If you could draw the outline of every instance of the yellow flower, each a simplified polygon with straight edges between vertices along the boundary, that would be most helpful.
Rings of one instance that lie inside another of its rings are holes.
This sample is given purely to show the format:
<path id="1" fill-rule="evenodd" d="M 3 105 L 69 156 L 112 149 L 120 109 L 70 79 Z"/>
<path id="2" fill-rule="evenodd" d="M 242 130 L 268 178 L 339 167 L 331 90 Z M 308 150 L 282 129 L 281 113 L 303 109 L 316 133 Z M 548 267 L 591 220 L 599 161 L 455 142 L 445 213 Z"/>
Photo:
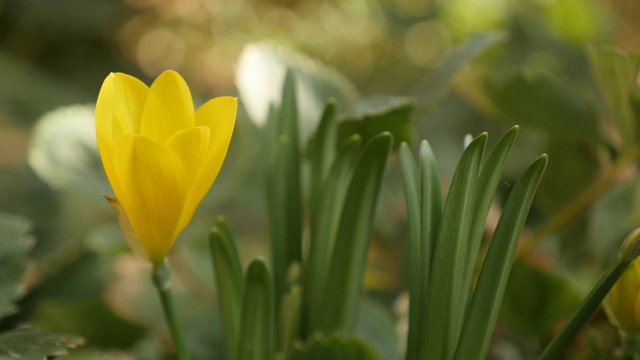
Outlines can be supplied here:
<path id="1" fill-rule="evenodd" d="M 640 265 L 639 260 L 635 260 L 625 271 L 614 286 L 605 301 L 605 308 L 610 319 L 619 329 L 629 334 L 640 334 Z"/>
<path id="2" fill-rule="evenodd" d="M 183 78 L 175 71 L 164 71 L 149 88 L 139 80 L 126 74 L 112 73 L 105 80 L 100 91 L 96 106 L 96 130 L 98 146 L 104 168 L 116 198 L 108 200 L 117 214 L 124 236 L 133 252 L 156 265 L 161 263 L 177 237 L 191 220 L 198 205 L 207 193 L 217 176 L 226 155 L 235 122 L 237 100 L 232 97 L 219 97 L 210 100 L 195 111 L 190 92 Z"/>

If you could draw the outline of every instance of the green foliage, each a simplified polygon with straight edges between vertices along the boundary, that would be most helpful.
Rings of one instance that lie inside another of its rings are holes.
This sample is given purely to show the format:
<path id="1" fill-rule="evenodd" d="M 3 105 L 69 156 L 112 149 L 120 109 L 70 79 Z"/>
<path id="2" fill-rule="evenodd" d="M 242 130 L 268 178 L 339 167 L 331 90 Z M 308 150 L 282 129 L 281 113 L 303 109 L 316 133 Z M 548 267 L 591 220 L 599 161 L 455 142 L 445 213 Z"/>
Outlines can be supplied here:
<path id="1" fill-rule="evenodd" d="M 372 350 L 368 344 L 356 338 L 343 337 L 336 335 L 329 337 L 322 335 L 311 336 L 304 344 L 301 344 L 294 348 L 285 359 L 288 360 L 323 360 L 327 359 L 338 360 L 350 360 L 354 359 L 363 360 L 381 360 Z"/>
<path id="2" fill-rule="evenodd" d="M 228 358 L 232 360 L 236 358 L 236 352 L 238 348 L 238 335 L 240 326 L 240 322 L 242 298 L 244 293 L 244 278 L 239 258 L 234 239 L 223 218 L 219 218 L 215 227 L 211 232 L 209 244 L 210 244 L 212 262 L 216 284 L 220 313 L 222 319 L 226 349 Z"/>
<path id="3" fill-rule="evenodd" d="M 565 279 L 547 269 L 522 261 L 516 261 L 513 265 L 504 297 L 502 311 L 504 321 L 512 325 L 530 336 L 548 333 L 557 323 L 558 319 L 567 318 L 579 304 L 580 300 L 576 289 Z M 529 294 L 523 298 L 524 293 Z"/>
<path id="4" fill-rule="evenodd" d="M 247 272 L 245 283 L 245 289 L 243 298 L 238 347 L 238 360 L 266 360 L 270 358 L 274 347 L 274 332 L 275 328 L 274 319 L 274 297 L 273 280 L 265 264 L 259 260 L 254 260 L 250 265 Z"/>
<path id="5" fill-rule="evenodd" d="M 55 335 L 50 333 L 26 329 L 5 332 L 0 334 L 0 359 L 6 360 L 13 359 L 42 359 L 55 356 L 66 355 L 68 349 L 72 349 L 84 343 L 84 340 L 80 336 L 64 335 Z"/>
<path id="6" fill-rule="evenodd" d="M 5 316 L 15 311 L 15 301 L 22 295 L 23 291 L 20 285 L 20 280 L 27 268 L 26 263 L 31 246 L 30 235 L 29 231 L 31 227 L 30 223 L 22 218 L 2 213 L 0 213 L 0 316 Z"/>
<path id="7" fill-rule="evenodd" d="M 358 134 L 362 137 L 364 142 L 367 142 L 380 133 L 386 131 L 391 133 L 398 144 L 402 142 L 411 142 L 413 139 L 413 129 L 410 122 L 410 117 L 415 106 L 414 102 L 411 98 L 391 97 L 370 97 L 355 105 L 352 111 L 344 116 L 339 124 L 338 137 L 340 142 L 344 141 L 354 134 Z"/>
<path id="8" fill-rule="evenodd" d="M 498 182 L 518 130 L 517 127 L 506 133 L 498 143 L 481 170 L 481 161 L 487 136 L 483 134 L 472 141 L 464 151 L 453 178 L 442 215 L 439 209 L 439 195 L 432 194 L 439 180 L 433 177 L 435 161 L 427 143 L 422 144 L 420 154 L 420 176 L 408 147 L 403 144 L 400 153 L 403 170 L 410 235 L 411 266 L 409 328 L 406 358 L 480 359 L 486 356 L 518 242 L 536 190 L 547 162 L 546 154 L 542 156 L 525 171 L 509 196 L 492 240 L 475 289 L 471 285 L 483 229 Z"/>

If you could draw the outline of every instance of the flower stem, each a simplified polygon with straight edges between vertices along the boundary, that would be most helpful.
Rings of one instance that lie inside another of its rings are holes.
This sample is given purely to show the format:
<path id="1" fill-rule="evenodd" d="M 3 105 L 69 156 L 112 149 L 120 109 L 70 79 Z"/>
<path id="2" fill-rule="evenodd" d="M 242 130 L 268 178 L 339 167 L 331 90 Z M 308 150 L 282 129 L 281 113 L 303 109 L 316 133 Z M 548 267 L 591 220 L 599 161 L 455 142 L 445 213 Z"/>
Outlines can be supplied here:
<path id="1" fill-rule="evenodd" d="M 169 283 L 170 271 L 165 261 L 163 263 L 153 266 L 152 275 L 152 281 L 158 292 L 161 302 L 166 321 L 169 327 L 176 349 L 179 360 L 188 360 L 190 359 L 181 330 L 178 325 L 174 304 L 171 296 Z"/>

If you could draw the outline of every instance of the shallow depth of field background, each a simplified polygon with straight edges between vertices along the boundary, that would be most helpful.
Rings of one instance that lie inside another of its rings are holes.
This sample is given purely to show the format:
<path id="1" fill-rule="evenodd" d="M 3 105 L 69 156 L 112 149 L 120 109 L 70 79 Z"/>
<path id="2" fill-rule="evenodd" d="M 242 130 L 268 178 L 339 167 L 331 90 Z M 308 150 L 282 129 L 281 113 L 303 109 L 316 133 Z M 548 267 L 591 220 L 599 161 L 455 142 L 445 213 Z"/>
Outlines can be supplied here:
<path id="1" fill-rule="evenodd" d="M 547 222 L 611 170 L 623 149 L 621 135 L 607 126 L 606 112 L 586 55 L 588 44 L 608 44 L 632 53 L 640 53 L 640 3 L 634 0 L 277 0 L 233 1 L 211 0 L 0 0 L 0 211 L 31 220 L 35 241 L 23 285 L 30 290 L 19 300 L 20 312 L 0 320 L 0 331 L 27 322 L 38 328 L 81 335 L 88 343 L 69 358 L 89 359 L 108 354 L 114 358 L 162 358 L 162 348 L 170 345 L 145 263 L 131 255 L 120 235 L 115 216 L 100 194 L 111 192 L 93 150 L 92 107 L 104 78 L 111 72 L 126 72 L 148 83 L 165 69 L 175 69 L 184 76 L 198 105 L 213 96 L 238 95 L 235 81 L 238 60 L 247 44 L 277 44 L 294 57 L 306 55 L 348 78 L 363 97 L 374 95 L 415 96 L 417 106 L 412 116 L 416 140 L 428 139 L 438 160 L 445 190 L 462 151 L 464 135 L 489 131 L 489 148 L 513 124 L 522 126 L 498 192 L 496 211 L 515 180 L 534 157 L 545 151 L 551 159 L 532 208 L 525 237 Z M 640 223 L 640 183 L 634 166 L 619 174 L 581 211 L 535 243 L 515 264 L 498 328 L 497 353 L 522 358 L 537 353 L 592 285 L 626 234 Z M 260 129 L 252 122 L 240 96 L 241 107 L 228 157 L 215 184 L 170 255 L 177 280 L 176 296 L 191 349 L 200 358 L 217 358 L 222 350 L 219 331 L 206 237 L 217 216 L 224 215 L 235 233 L 243 260 L 266 255 L 267 234 L 263 188 Z M 394 332 L 406 315 L 407 257 L 407 229 L 399 165 L 392 155 L 379 205 L 365 288 L 379 307 L 390 309 L 369 326 L 371 339 L 379 327 Z M 425 85 L 447 55 L 476 32 L 503 31 L 506 39 L 468 62 L 457 74 L 447 91 L 435 97 L 424 93 Z M 599 312 L 571 351 L 574 357 L 609 352 L 616 332 Z M 398 345 L 381 334 L 381 348 L 392 349 Z"/>

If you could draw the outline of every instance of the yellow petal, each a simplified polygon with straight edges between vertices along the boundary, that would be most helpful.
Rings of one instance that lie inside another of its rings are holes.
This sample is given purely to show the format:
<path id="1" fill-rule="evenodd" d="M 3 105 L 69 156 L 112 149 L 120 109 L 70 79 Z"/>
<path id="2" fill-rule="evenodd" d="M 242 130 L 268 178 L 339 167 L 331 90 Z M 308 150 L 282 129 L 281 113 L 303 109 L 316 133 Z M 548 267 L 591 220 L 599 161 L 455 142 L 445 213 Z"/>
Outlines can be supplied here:
<path id="1" fill-rule="evenodd" d="M 206 155 L 198 172 L 194 174 L 193 178 L 194 186 L 194 191 L 190 193 L 187 202 L 186 207 L 195 207 L 202 199 L 206 195 L 217 176 L 224 161 L 234 128 L 237 108 L 237 99 L 232 97 L 219 97 L 211 100 L 206 103 L 199 108 L 196 113 L 196 125 L 201 126 L 207 126 L 210 130 L 210 140 Z"/>
<path id="2" fill-rule="evenodd" d="M 181 130 L 174 135 L 166 142 L 166 147 L 174 153 L 181 161 L 185 169 L 187 180 L 201 166 L 209 144 L 210 138 L 210 128 L 203 126 L 199 126 Z"/>
<path id="3" fill-rule="evenodd" d="M 186 191 L 184 169 L 178 157 L 169 150 L 153 141 L 142 136 L 125 135 L 116 144 L 115 153 L 118 176 L 121 183 L 123 195 L 119 200 L 128 216 L 131 225 L 139 241 L 146 250 L 147 257 L 152 263 L 157 264 L 161 263 L 178 235 L 177 227 L 184 204 Z"/>
<path id="4" fill-rule="evenodd" d="M 115 176 L 113 153 L 114 138 L 124 133 L 135 133 L 138 129 L 144 103 L 148 90 L 147 86 L 135 78 L 125 74 L 117 73 L 112 73 L 105 80 L 102 86 L 97 100 L 95 118 L 97 143 L 105 171 L 117 197 L 118 180 Z"/>
<path id="5" fill-rule="evenodd" d="M 152 84 L 143 109 L 140 131 L 140 134 L 145 136 L 155 141 L 159 144 L 164 144 L 174 134 L 180 130 L 187 128 L 194 127 L 195 123 L 194 116 L 194 108 L 190 92 L 187 85 L 182 77 L 175 71 L 168 70 L 161 74 Z"/>
<path id="6" fill-rule="evenodd" d="M 170 138 L 167 142 L 166 147 L 174 153 L 181 161 L 185 169 L 187 192 L 184 208 L 178 227 L 180 231 L 190 222 L 193 215 L 202 198 L 195 199 L 192 197 L 202 193 L 201 189 L 196 187 L 201 185 L 197 182 L 197 174 L 201 171 L 206 159 L 210 138 L 210 128 L 203 126 L 196 127 L 182 130 Z"/>
<path id="7" fill-rule="evenodd" d="M 114 120 L 114 114 L 118 115 L 118 119 L 123 122 L 123 129 L 128 133 L 139 133 L 142 112 L 149 89 L 145 84 L 136 78 L 122 73 L 111 73 L 105 80 L 101 88 L 96 105 L 96 122 L 97 132 L 99 137 L 108 138 L 110 126 L 108 124 Z"/>
<path id="8" fill-rule="evenodd" d="M 111 198 L 103 194 L 103 195 L 109 204 L 116 213 L 118 217 L 118 221 L 125 240 L 134 254 L 146 260 L 148 260 L 145 250 L 142 245 L 139 241 L 136 234 L 131 225 L 126 213 L 117 199 Z"/>

